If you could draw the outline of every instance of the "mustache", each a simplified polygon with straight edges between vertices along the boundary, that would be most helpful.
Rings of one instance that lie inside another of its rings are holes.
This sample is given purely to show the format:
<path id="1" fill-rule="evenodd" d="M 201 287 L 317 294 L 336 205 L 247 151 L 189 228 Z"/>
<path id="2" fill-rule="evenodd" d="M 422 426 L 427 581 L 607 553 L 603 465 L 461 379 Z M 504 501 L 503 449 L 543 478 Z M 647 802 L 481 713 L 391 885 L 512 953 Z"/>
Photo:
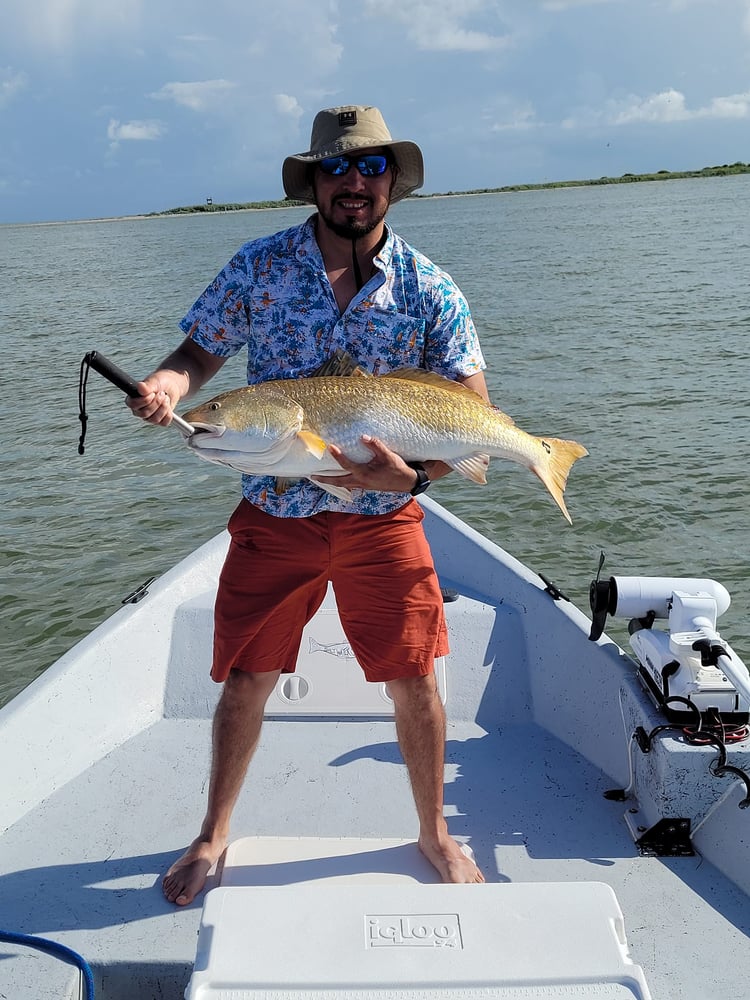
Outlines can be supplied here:
<path id="1" fill-rule="evenodd" d="M 372 203 L 372 199 L 368 196 L 357 193 L 351 193 L 343 192 L 333 198 L 333 202 L 336 203 L 343 201 L 358 201 L 370 204 Z"/>

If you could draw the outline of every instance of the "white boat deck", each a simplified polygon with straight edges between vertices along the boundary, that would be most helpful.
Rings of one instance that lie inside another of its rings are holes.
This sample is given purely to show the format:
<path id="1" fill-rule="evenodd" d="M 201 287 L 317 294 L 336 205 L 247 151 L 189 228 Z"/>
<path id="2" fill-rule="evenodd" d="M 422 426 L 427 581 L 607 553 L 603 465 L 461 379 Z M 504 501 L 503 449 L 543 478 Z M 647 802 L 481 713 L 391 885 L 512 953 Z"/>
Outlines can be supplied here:
<path id="1" fill-rule="evenodd" d="M 0 879 L 0 925 L 52 938 L 82 952 L 91 964 L 107 964 L 105 997 L 181 997 L 191 973 L 202 901 L 180 911 L 163 901 L 159 877 L 194 834 L 204 799 L 209 722 L 202 720 L 167 720 L 157 723 L 28 814 L 1 839 L 3 860 L 14 859 L 14 870 Z M 612 886 L 623 910 L 632 959 L 643 967 L 654 997 L 671 997 L 671 984 L 684 975 L 683 939 L 691 940 L 694 955 L 707 942 L 724 942 L 725 961 L 698 963 L 691 973 L 691 991 L 679 994 L 696 1000 L 733 995 L 739 966 L 750 967 L 748 898 L 731 888 L 721 874 L 699 857 L 665 860 L 640 857 L 622 819 L 622 806 L 601 797 L 612 781 L 533 723 L 488 733 L 471 724 L 450 726 L 446 810 L 453 835 L 467 839 L 489 881 L 602 881 Z M 268 723 L 233 825 L 236 836 L 413 837 L 416 817 L 391 725 L 383 722 L 318 723 L 281 721 Z M 62 995 L 53 980 L 48 995 L 16 983 L 15 1000 L 58 1000 Z M 284 871 L 270 865 L 267 871 L 253 873 L 257 884 L 284 884 Z M 394 858 L 367 859 L 368 867 L 399 870 Z M 315 756 L 310 760 L 308 736 L 299 729 L 314 728 Z M 56 830 L 54 844 L 40 840 L 40 830 Z M 143 961 L 153 954 L 144 976 Z M 306 876 L 316 878 L 313 862 Z M 722 903 L 716 910 L 706 899 Z"/>
<path id="2" fill-rule="evenodd" d="M 700 833 L 717 841 L 715 853 L 673 859 L 641 858 L 622 816 L 636 802 L 616 803 L 602 797 L 607 788 L 627 785 L 629 738 L 622 720 L 637 715 L 649 728 L 661 721 L 642 696 L 631 667 L 614 647 L 604 650 L 587 641 L 580 612 L 559 605 L 551 609 L 563 633 L 574 635 L 565 658 L 540 660 L 545 628 L 534 610 L 552 600 L 529 580 L 494 579 L 483 563 L 491 549 L 480 543 L 469 561 L 489 586 L 482 596 L 459 574 L 442 582 L 456 585 L 463 595 L 447 607 L 453 651 L 447 663 L 448 736 L 445 799 L 451 834 L 469 843 L 489 883 L 605 883 L 613 889 L 622 910 L 632 960 L 643 969 L 653 997 L 698 1000 L 745 996 L 750 975 L 750 910 L 746 889 L 728 858 L 725 876 L 709 859 L 722 858 L 721 827 L 747 877 L 750 812 L 738 810 L 739 787 L 712 779 L 715 802 Z M 103 724 L 95 648 L 76 690 L 77 722 L 61 685 L 62 671 L 15 708 L 2 729 L 4 772 L 12 776 L 0 836 L 0 928 L 52 938 L 80 952 L 96 970 L 99 1000 L 179 1000 L 192 974 L 203 897 L 181 910 L 162 899 L 160 876 L 195 834 L 205 806 L 211 710 L 217 690 L 197 667 L 193 687 L 175 683 L 189 660 L 202 658 L 207 637 L 200 631 L 196 644 L 165 664 L 153 702 L 135 676 L 140 651 L 130 649 L 116 680 L 105 662 L 109 723 Z M 233 837 L 415 838 L 417 817 L 390 719 L 280 715 L 269 718 L 234 817 Z M 78 973 L 62 964 L 0 944 L 0 995 L 17 1000 L 65 1000 L 78 996 Z M 365 856 L 352 854 L 341 870 L 415 871 L 415 851 L 398 844 Z M 186 596 L 177 581 L 174 607 L 163 620 L 200 619 L 210 610 L 211 588 Z M 291 868 L 281 861 L 228 876 L 228 884 L 286 885 Z M 34 759 L 41 735 L 23 731 L 41 701 L 47 713 L 49 753 Z M 140 702 L 140 717 L 128 727 L 120 720 L 131 700 Z M 313 859 L 302 867 L 306 878 L 318 878 L 319 864 Z M 38 773 L 43 764 L 59 772 L 57 777 Z M 440 532 L 432 544 L 440 563 Z M 575 674 L 576 685 L 560 678 Z"/>

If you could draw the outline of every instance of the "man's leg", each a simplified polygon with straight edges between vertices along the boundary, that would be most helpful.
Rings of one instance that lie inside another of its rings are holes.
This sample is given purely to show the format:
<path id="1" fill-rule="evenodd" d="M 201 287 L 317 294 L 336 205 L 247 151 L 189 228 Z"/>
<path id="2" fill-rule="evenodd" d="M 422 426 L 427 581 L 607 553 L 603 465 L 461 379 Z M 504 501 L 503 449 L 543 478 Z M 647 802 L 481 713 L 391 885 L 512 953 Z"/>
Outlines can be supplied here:
<path id="1" fill-rule="evenodd" d="M 207 809 L 200 833 L 187 850 L 171 867 L 163 878 L 163 892 L 168 900 L 182 906 L 189 904 L 202 889 L 210 869 L 221 856 L 227 845 L 231 815 L 242 786 L 249 763 L 258 744 L 266 701 L 274 688 L 281 671 L 255 674 L 232 670 L 226 681 L 214 716 L 212 735 L 212 759 Z"/>
<path id="2" fill-rule="evenodd" d="M 449 834 L 443 813 L 444 761 L 446 728 L 444 711 L 433 673 L 426 676 L 407 677 L 389 681 L 388 689 L 394 702 L 396 727 L 399 744 L 409 775 L 420 825 L 419 848 L 437 870 L 444 882 L 455 883 L 484 882 L 484 877 L 473 861 L 464 854 L 460 846 Z"/>

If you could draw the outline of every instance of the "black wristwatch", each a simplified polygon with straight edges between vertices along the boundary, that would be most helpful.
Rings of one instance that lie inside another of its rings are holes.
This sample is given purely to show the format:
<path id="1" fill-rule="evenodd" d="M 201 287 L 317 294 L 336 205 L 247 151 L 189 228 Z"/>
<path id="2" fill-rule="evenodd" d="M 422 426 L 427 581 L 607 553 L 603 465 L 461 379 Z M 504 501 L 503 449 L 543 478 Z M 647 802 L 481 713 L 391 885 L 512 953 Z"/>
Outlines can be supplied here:
<path id="1" fill-rule="evenodd" d="M 407 462 L 406 464 L 417 473 L 417 482 L 410 492 L 412 496 L 417 496 L 425 492 L 431 484 L 431 482 L 423 464 L 419 462 Z"/>

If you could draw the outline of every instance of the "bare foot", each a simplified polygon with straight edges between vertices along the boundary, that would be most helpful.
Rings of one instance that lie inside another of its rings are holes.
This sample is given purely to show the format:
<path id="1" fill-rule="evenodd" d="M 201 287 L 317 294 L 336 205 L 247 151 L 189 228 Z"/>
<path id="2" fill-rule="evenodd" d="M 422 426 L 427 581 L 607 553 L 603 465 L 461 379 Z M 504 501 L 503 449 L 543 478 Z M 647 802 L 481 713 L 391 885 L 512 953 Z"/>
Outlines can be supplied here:
<path id="1" fill-rule="evenodd" d="M 226 847 L 226 841 L 212 842 L 200 837 L 193 841 L 187 850 L 170 868 L 162 880 L 162 889 L 167 900 L 179 906 L 187 906 L 203 888 L 212 867 L 220 858 Z"/>
<path id="2" fill-rule="evenodd" d="M 444 883 L 485 883 L 485 878 L 473 859 L 473 853 L 468 845 L 461 845 L 452 838 L 448 837 L 443 841 L 434 845 L 420 838 L 419 847 L 425 857 L 435 867 Z"/>

